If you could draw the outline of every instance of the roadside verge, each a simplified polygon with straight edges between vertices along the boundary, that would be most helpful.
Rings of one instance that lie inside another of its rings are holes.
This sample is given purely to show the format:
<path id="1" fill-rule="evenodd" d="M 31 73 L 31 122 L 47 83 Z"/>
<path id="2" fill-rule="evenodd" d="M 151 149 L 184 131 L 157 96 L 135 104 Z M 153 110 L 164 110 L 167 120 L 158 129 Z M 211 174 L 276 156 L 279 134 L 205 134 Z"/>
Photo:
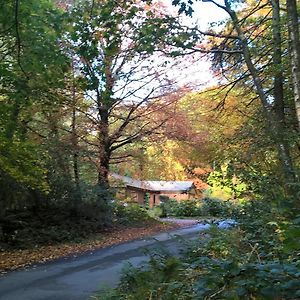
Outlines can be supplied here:
<path id="1" fill-rule="evenodd" d="M 177 224 L 173 223 L 152 222 L 144 224 L 139 227 L 122 228 L 116 228 L 95 234 L 93 238 L 79 242 L 36 247 L 32 249 L 19 250 L 3 251 L 0 252 L 0 275 L 16 269 L 31 266 L 37 263 L 42 263 L 62 258 L 66 258 L 71 256 L 75 257 L 79 254 L 96 250 L 102 248 L 145 237 L 150 236 L 157 233 L 169 231 L 181 227 Z"/>

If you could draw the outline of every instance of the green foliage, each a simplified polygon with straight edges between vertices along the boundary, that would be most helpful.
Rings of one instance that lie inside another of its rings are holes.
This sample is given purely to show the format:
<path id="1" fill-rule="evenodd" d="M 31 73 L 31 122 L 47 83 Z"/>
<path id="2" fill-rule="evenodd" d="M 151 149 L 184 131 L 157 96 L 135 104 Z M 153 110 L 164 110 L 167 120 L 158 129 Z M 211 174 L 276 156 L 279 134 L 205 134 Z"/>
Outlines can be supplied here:
<path id="1" fill-rule="evenodd" d="M 190 217 L 197 216 L 201 215 L 200 202 L 200 200 L 193 200 L 183 201 L 179 202 L 173 199 L 169 199 L 161 203 L 160 206 L 161 207 L 163 212 L 163 216 L 167 216 L 167 217 L 171 216 L 182 217 Z"/>
<path id="2" fill-rule="evenodd" d="M 110 203 L 107 197 L 111 197 L 106 192 L 97 186 L 82 186 L 81 190 L 83 197 L 79 197 L 76 189 L 70 182 L 61 180 L 59 185 L 57 181 L 55 187 L 52 182 L 50 193 L 46 195 L 42 192 L 27 190 L 20 196 L 22 201 L 18 200 L 17 205 L 12 203 L 10 209 L 6 209 L 5 213 L 0 217 L 0 226 L 1 230 L 0 241 L 1 248 L 29 248 L 37 245 L 54 244 L 66 241 L 71 241 L 83 238 L 105 228 L 112 226 L 113 207 Z M 19 205 L 25 202 L 27 207 Z"/>
<path id="3" fill-rule="evenodd" d="M 224 299 L 292 299 L 299 296 L 299 291 L 298 287 L 300 280 L 298 275 L 299 269 L 299 264 L 295 263 L 287 263 L 283 264 L 278 262 L 259 264 L 251 263 L 239 264 L 233 261 L 214 261 L 200 258 L 194 266 L 201 269 L 203 268 L 208 269 L 207 273 L 203 274 L 203 278 L 197 280 L 194 285 L 195 291 L 195 295 L 194 299 L 202 299 L 206 297 L 212 297 L 216 292 Z"/>
<path id="4" fill-rule="evenodd" d="M 201 209 L 202 209 L 202 214 L 204 215 L 218 217 L 231 217 L 234 215 L 234 211 L 238 209 L 238 204 L 230 201 L 226 201 L 214 198 L 204 198 L 203 201 Z"/>
<path id="5" fill-rule="evenodd" d="M 0 225 L 2 229 L 1 244 L 1 249 L 9 248 L 24 249 L 44 245 L 51 245 L 85 238 L 104 228 L 103 220 L 101 220 L 101 216 L 105 218 L 105 215 L 96 214 L 97 206 L 85 204 L 80 206 L 81 210 L 80 216 L 76 211 L 72 210 L 67 206 L 46 205 L 48 207 L 32 208 L 20 211 L 7 211 L 5 216 L 0 221 Z"/>
<path id="6" fill-rule="evenodd" d="M 163 209 L 159 206 L 154 206 L 153 208 L 148 210 L 148 215 L 152 218 L 159 218 L 165 216 Z"/>
<path id="7" fill-rule="evenodd" d="M 41 150 L 41 148 L 33 144 L 28 141 L 7 141 L 3 138 L 0 137 L 0 168 L 2 172 L 15 179 L 17 182 L 25 184 L 33 188 L 37 188 L 46 192 L 49 188 L 46 180 L 46 171 L 43 159 L 44 154 Z"/>
<path id="8" fill-rule="evenodd" d="M 207 183 L 211 186 L 212 193 L 211 196 L 215 196 L 213 195 L 217 193 L 217 188 L 222 193 L 224 194 L 224 198 L 230 199 L 235 199 L 239 198 L 240 199 L 243 195 L 243 191 L 244 193 L 247 189 L 247 185 L 239 180 L 234 173 L 234 169 L 232 168 L 232 164 L 226 164 L 220 168 L 222 170 L 218 171 L 215 170 L 209 175 Z"/>
<path id="9" fill-rule="evenodd" d="M 61 11 L 53 6 L 53 2 L 46 0 L 40 1 L 30 0 L 25 3 L 20 1 L 4 1 L 1 6 L 0 19 L 0 38 L 2 45 L 0 52 L 0 75 L 1 79 L 0 112 L 0 161 L 1 179 L 0 194 L 3 201 L 2 208 L 0 215 L 4 213 L 6 208 L 10 208 L 16 205 L 25 207 L 27 203 L 23 200 L 27 197 L 21 196 L 18 201 L 15 194 L 19 191 L 6 189 L 6 182 L 19 187 L 20 191 L 25 190 L 27 195 L 32 190 L 49 191 L 49 183 L 47 179 L 47 168 L 48 154 L 41 144 L 38 138 L 32 138 L 29 128 L 35 131 L 32 121 L 36 114 L 36 107 L 42 104 L 45 111 L 49 104 L 53 107 L 58 103 L 57 94 L 53 102 L 55 90 L 63 86 L 65 68 L 68 63 L 66 56 L 62 53 L 58 43 L 62 28 Z"/>
<path id="10" fill-rule="evenodd" d="M 109 292 L 106 294 L 100 296 L 99 299 L 131 299 L 135 300 L 142 299 L 190 299 L 189 290 L 183 290 L 185 285 L 181 283 L 182 277 L 182 270 L 183 266 L 180 260 L 167 254 L 159 253 L 151 255 L 149 265 L 136 269 L 132 267 L 128 267 L 123 276 L 119 288 L 113 292 Z M 160 283 L 158 288 L 157 282 Z"/>
<path id="11" fill-rule="evenodd" d="M 299 238 L 300 234 L 300 215 L 296 215 L 291 221 L 280 224 L 280 225 L 276 224 L 274 224 L 278 226 L 278 233 L 280 236 L 280 238 L 283 242 L 283 251 L 285 254 L 294 253 L 299 253 L 300 249 L 300 242 Z"/>
<path id="12" fill-rule="evenodd" d="M 115 218 L 115 222 L 120 224 L 127 225 L 137 225 L 141 224 L 145 221 L 149 221 L 153 219 L 148 215 L 147 210 L 136 203 L 126 203 L 115 202 L 114 210 Z"/>
<path id="13" fill-rule="evenodd" d="M 234 215 L 236 210 L 238 209 L 238 205 L 232 202 L 214 198 L 204 198 L 202 199 L 194 199 L 183 201 L 178 201 L 170 199 L 160 204 L 163 213 L 161 214 L 164 216 L 187 217 L 230 217 Z"/>

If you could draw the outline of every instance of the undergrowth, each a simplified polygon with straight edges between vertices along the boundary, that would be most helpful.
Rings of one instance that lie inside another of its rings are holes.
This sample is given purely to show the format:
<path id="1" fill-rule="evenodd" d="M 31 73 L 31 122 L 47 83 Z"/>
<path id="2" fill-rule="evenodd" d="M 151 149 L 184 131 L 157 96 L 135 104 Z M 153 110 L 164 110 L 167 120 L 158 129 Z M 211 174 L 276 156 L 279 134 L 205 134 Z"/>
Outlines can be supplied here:
<path id="1" fill-rule="evenodd" d="M 193 199 L 179 202 L 175 200 L 171 199 L 162 202 L 158 208 L 159 210 L 160 216 L 169 217 L 204 217 L 208 216 L 215 217 L 228 217 L 233 215 L 237 212 L 239 208 L 238 204 L 230 201 L 226 201 L 221 199 L 207 197 L 203 199 Z M 156 207 L 153 209 L 157 209 Z"/>
<path id="2" fill-rule="evenodd" d="M 145 209 L 136 204 L 130 204 L 125 206 L 121 203 L 111 203 L 102 208 L 101 204 L 94 202 L 81 203 L 77 210 L 66 208 L 62 205 L 50 205 L 20 210 L 7 211 L 5 216 L 1 218 L 0 223 L 2 230 L 0 244 L 0 250 L 17 249 L 27 249 L 42 245 L 51 245 L 68 242 L 77 242 L 90 237 L 105 230 L 117 227 L 144 226 L 146 222 L 150 222 L 153 220 L 147 213 Z"/>

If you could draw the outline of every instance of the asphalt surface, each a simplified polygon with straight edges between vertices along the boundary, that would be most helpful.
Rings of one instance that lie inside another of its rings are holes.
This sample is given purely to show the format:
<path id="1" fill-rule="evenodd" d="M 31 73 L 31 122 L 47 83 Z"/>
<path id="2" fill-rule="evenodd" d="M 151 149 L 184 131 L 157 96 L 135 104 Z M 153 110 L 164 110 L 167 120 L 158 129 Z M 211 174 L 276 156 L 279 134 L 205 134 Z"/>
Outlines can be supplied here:
<path id="1" fill-rule="evenodd" d="M 205 226 L 198 224 L 191 227 L 177 230 L 167 233 L 162 233 L 145 239 L 133 241 L 97 250 L 91 253 L 86 253 L 76 257 L 72 257 L 61 259 L 48 263 L 38 265 L 22 270 L 13 271 L 0 277 L 0 300 L 53 300 L 57 299 L 68 300 L 79 300 L 88 299 L 93 295 L 106 287 L 114 287 L 119 281 L 122 270 L 126 264 L 131 264 L 137 266 L 147 261 L 149 257 L 146 251 L 159 251 L 159 249 L 164 249 L 176 255 L 180 246 L 179 237 L 186 239 L 191 239 L 195 237 L 199 231 L 203 230 Z"/>

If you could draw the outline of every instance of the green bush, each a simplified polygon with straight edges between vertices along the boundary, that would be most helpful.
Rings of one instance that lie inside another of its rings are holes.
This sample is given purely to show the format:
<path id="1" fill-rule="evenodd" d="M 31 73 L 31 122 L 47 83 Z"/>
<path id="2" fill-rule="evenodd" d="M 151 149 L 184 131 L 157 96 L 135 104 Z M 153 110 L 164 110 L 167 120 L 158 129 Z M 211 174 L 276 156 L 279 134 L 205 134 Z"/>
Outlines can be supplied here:
<path id="1" fill-rule="evenodd" d="M 88 185 L 81 185 L 81 193 L 79 194 L 75 187 L 67 180 L 60 179 L 60 183 L 56 182 L 57 185 L 53 185 L 50 193 L 46 194 L 36 191 L 30 191 L 31 198 L 27 205 L 22 207 L 16 206 L 11 209 L 5 211 L 0 217 L 0 247 L 5 249 L 14 248 L 29 248 L 38 245 L 53 244 L 77 240 L 88 237 L 96 232 L 112 225 L 112 207 L 109 192 L 102 189 L 98 186 Z"/>
<path id="2" fill-rule="evenodd" d="M 225 218 L 228 217 L 232 217 L 239 208 L 238 204 L 229 201 L 217 199 L 218 198 L 204 198 L 202 201 L 201 211 L 202 215 L 206 216 L 221 217 Z"/>
<path id="3" fill-rule="evenodd" d="M 239 205 L 233 203 L 229 201 L 226 201 L 214 198 L 205 198 L 200 200 L 196 199 L 193 199 L 179 202 L 175 200 L 171 199 L 164 202 L 160 204 L 162 211 L 162 215 L 167 217 L 171 216 L 178 217 L 209 217 L 207 216 L 216 217 L 221 217 L 225 218 L 227 217 L 231 217 L 237 213 L 235 212 L 240 209 Z"/>
<path id="4" fill-rule="evenodd" d="M 179 202 L 173 199 L 170 199 L 160 204 L 160 208 L 161 207 L 163 212 L 163 216 L 167 216 L 167 217 L 171 216 L 180 217 L 192 217 L 201 215 L 200 200 L 188 200 Z"/>
<path id="5" fill-rule="evenodd" d="M 71 210 L 67 207 L 60 206 L 58 207 L 54 205 L 32 209 L 32 208 L 20 211 L 8 211 L 5 217 L 0 220 L 0 224 L 2 228 L 3 233 L 0 246 L 3 248 L 17 248 L 21 249 L 30 248 L 39 245 L 46 245 L 79 240 L 87 237 L 104 228 L 104 222 L 101 218 L 101 213 L 97 212 L 97 205 L 85 203 L 80 205 L 82 211 L 80 215 L 76 210 Z"/>
<path id="6" fill-rule="evenodd" d="M 191 291 L 185 288 L 185 280 L 182 276 L 182 270 L 183 266 L 180 260 L 175 257 L 167 255 L 162 255 L 155 253 L 157 254 L 152 254 L 148 265 L 138 268 L 131 267 L 129 266 L 122 276 L 120 284 L 118 288 L 101 294 L 98 299 L 104 300 L 105 299 L 115 300 L 126 299 L 138 300 L 145 299 L 178 299 L 180 300 L 191 299 Z"/>
<path id="7" fill-rule="evenodd" d="M 164 217 L 165 216 L 163 210 L 160 206 L 157 206 L 153 207 L 154 208 L 148 210 L 148 215 L 152 218 L 156 219 L 162 217 Z"/>
<path id="8" fill-rule="evenodd" d="M 293 262 L 289 263 L 284 263 L 274 262 L 261 264 L 257 263 L 249 263 L 239 264 L 234 261 L 217 260 L 213 260 L 206 257 L 202 257 L 188 264 L 185 259 L 181 260 L 168 256 L 164 257 L 153 257 L 147 267 L 133 268 L 129 269 L 123 277 L 121 282 L 117 289 L 105 295 L 101 295 L 98 299 L 105 300 L 130 299 L 134 300 L 145 299 L 152 299 L 171 300 L 176 299 L 187 300 L 210 299 L 238 299 L 242 300 L 247 299 L 285 299 L 299 299 L 300 294 L 299 287 L 300 281 L 299 274 L 299 264 Z"/>
<path id="9" fill-rule="evenodd" d="M 114 207 L 114 211 L 115 217 L 114 221 L 118 224 L 130 225 L 134 225 L 139 224 L 145 221 L 148 221 L 152 219 L 148 214 L 146 209 L 138 204 L 136 203 L 127 203 L 117 202 Z"/>

